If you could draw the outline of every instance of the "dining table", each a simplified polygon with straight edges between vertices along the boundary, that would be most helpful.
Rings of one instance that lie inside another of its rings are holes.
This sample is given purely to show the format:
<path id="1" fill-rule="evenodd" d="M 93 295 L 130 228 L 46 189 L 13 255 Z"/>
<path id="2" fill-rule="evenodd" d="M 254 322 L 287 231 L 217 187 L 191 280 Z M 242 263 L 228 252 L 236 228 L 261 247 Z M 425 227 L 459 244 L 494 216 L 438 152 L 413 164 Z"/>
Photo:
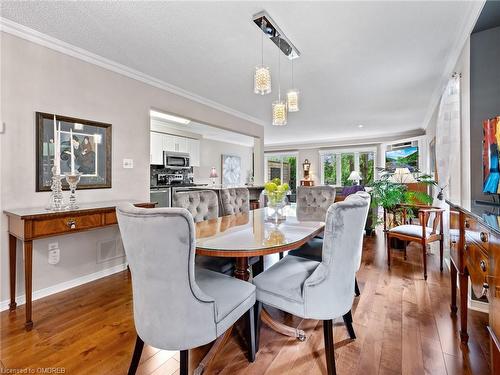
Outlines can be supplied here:
<path id="1" fill-rule="evenodd" d="M 249 264 L 249 258 L 281 253 L 299 248 L 312 239 L 323 233 L 325 225 L 326 210 L 315 207 L 299 207 L 295 204 L 291 204 L 279 209 L 275 209 L 268 207 L 260 208 L 246 212 L 221 217 L 196 223 L 196 254 L 217 257 L 227 257 L 235 259 L 235 266 L 234 277 L 246 281 L 250 280 L 251 274 Z M 295 337 L 301 341 L 305 340 L 305 332 L 299 329 L 288 326 L 273 319 L 264 307 L 261 313 L 260 317 L 264 323 L 274 330 L 284 335 Z M 204 369 L 230 336 L 232 330 L 228 330 L 225 335 L 221 336 L 212 347 L 209 353 L 200 364 L 195 373 L 202 373 Z"/>

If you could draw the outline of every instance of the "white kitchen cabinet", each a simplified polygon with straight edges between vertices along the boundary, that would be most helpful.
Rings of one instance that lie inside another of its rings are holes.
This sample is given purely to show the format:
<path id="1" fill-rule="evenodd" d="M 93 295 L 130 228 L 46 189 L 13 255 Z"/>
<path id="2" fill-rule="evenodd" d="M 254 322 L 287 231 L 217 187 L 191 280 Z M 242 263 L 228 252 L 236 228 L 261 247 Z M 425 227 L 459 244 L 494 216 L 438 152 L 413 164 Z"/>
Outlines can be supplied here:
<path id="1" fill-rule="evenodd" d="M 192 166 L 200 166 L 200 141 L 196 139 L 188 138 L 163 133 L 151 132 L 150 143 L 150 164 L 154 164 L 159 165 L 163 164 L 163 151 L 182 152 L 189 153 Z"/>
<path id="2" fill-rule="evenodd" d="M 196 139 L 193 139 L 187 138 L 187 145 L 188 151 L 187 151 L 190 155 L 190 162 L 191 166 L 199 167 L 200 165 L 200 141 Z"/>
<path id="3" fill-rule="evenodd" d="M 159 165 L 163 164 L 163 152 L 164 148 L 163 145 L 163 141 L 165 134 L 154 132 L 150 132 L 150 164 Z"/>
<path id="4" fill-rule="evenodd" d="M 175 143 L 175 139 L 176 137 L 171 135 L 165 134 L 163 134 L 163 149 L 167 151 L 176 151 Z"/>

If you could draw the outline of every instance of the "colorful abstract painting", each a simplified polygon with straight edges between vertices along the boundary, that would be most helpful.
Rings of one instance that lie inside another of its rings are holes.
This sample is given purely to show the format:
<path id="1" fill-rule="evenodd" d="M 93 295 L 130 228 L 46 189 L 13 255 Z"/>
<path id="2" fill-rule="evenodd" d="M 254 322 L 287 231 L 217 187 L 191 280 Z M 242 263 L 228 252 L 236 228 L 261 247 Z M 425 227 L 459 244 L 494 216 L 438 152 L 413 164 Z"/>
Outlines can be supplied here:
<path id="1" fill-rule="evenodd" d="M 500 125 L 500 115 L 498 117 L 483 121 L 483 179 L 483 192 L 489 194 L 500 194 L 499 185 L 500 178 L 499 165 Z"/>

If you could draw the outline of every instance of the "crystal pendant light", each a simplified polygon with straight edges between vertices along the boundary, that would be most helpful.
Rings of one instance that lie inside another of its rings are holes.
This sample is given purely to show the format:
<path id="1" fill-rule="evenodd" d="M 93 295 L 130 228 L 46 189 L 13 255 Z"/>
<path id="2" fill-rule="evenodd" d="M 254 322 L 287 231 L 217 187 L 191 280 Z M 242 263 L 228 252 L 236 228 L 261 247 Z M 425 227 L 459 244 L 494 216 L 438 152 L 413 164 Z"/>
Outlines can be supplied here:
<path id="1" fill-rule="evenodd" d="M 254 76 L 254 93 L 256 94 L 265 95 L 271 93 L 271 75 L 269 67 L 264 66 L 263 61 L 263 35 L 264 31 L 262 22 L 261 27 L 262 34 L 261 35 L 261 64 L 255 67 Z"/>
<path id="2" fill-rule="evenodd" d="M 272 103 L 272 125 L 277 126 L 282 126 L 287 124 L 287 109 L 286 102 L 281 100 L 280 71 L 280 56 L 281 52 L 280 43 L 281 39 L 279 35 L 279 39 L 278 60 L 278 100 Z"/>
<path id="3" fill-rule="evenodd" d="M 299 91 L 295 88 L 293 88 L 294 86 L 294 82 L 293 63 L 294 59 L 292 59 L 291 64 L 292 64 L 291 68 L 292 78 L 292 88 L 288 90 L 287 93 L 287 101 L 288 111 L 291 112 L 297 112 L 300 110 L 299 107 Z"/>

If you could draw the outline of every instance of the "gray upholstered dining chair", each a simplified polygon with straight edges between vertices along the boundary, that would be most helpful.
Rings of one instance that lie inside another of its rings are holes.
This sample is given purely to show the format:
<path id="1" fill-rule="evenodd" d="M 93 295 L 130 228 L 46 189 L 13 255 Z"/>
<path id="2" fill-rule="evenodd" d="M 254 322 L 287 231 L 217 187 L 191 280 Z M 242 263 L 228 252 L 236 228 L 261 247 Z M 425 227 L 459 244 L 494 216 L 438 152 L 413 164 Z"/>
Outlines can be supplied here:
<path id="1" fill-rule="evenodd" d="M 188 375 L 188 350 L 211 342 L 221 335 L 246 313 L 249 327 L 247 341 L 249 345 L 249 360 L 253 362 L 255 355 L 254 334 L 253 329 L 254 319 L 253 308 L 255 301 L 255 287 L 251 284 L 219 273 L 195 266 L 195 230 L 192 215 L 184 208 L 164 208 L 150 209 L 136 208 L 131 203 L 117 207 L 117 218 L 132 278 L 134 319 L 137 335 L 134 352 L 128 374 L 135 374 L 141 355 L 144 343 L 163 350 L 181 350 L 181 375 Z"/>
<path id="2" fill-rule="evenodd" d="M 219 204 L 217 195 L 214 191 L 208 190 L 190 190 L 186 191 L 176 192 L 173 194 L 172 205 L 174 207 L 186 208 L 192 215 L 195 223 L 206 220 L 217 219 L 219 216 Z M 234 270 L 235 264 L 234 259 L 230 258 L 205 256 L 201 255 L 197 255 L 195 261 L 196 265 L 206 268 L 210 270 L 230 275 L 232 275 Z"/>
<path id="3" fill-rule="evenodd" d="M 333 186 L 325 185 L 320 186 L 314 186 L 310 187 L 300 186 L 297 189 L 297 207 L 311 207 L 324 209 L 326 211 L 329 207 L 329 206 L 335 202 L 336 191 Z"/>
<path id="4" fill-rule="evenodd" d="M 222 216 L 248 212 L 250 211 L 250 197 L 249 190 L 243 187 L 241 188 L 225 188 L 220 190 L 221 208 L 222 212 Z"/>
<path id="5" fill-rule="evenodd" d="M 322 239 L 316 238 L 308 242 L 298 249 L 292 251 L 288 253 L 291 255 L 298 256 L 319 261 L 321 261 L 322 255 L 322 251 L 323 243 Z M 349 197 L 357 196 L 361 197 L 367 201 L 369 206 L 371 202 L 371 198 L 370 194 L 364 191 L 359 191 L 354 194 L 347 196 L 346 200 L 352 199 Z M 355 277 L 355 292 L 356 296 L 360 296 L 360 292 L 357 280 Z M 359 253 L 358 266 L 357 272 L 361 265 L 361 261 L 362 249 Z M 366 220 L 368 219 L 369 211 L 368 211 L 366 216 Z M 355 338 L 354 332 L 350 337 Z M 361 244 L 362 247 L 362 241 Z"/>
<path id="6" fill-rule="evenodd" d="M 362 234 L 364 230 L 365 219 L 369 208 L 367 200 L 360 196 L 354 195 L 349 199 L 331 205 L 326 214 L 325 231 L 323 246 L 322 258 L 320 262 L 296 256 L 288 255 L 252 280 L 257 289 L 257 310 L 260 314 L 262 303 L 303 318 L 323 320 L 326 359 L 328 374 L 335 374 L 335 366 L 333 336 L 333 319 L 347 315 L 351 310 L 354 297 L 353 293 L 355 276 L 362 245 Z M 259 345 L 259 338 L 260 318 L 257 319 L 256 343 L 257 349 Z"/>

